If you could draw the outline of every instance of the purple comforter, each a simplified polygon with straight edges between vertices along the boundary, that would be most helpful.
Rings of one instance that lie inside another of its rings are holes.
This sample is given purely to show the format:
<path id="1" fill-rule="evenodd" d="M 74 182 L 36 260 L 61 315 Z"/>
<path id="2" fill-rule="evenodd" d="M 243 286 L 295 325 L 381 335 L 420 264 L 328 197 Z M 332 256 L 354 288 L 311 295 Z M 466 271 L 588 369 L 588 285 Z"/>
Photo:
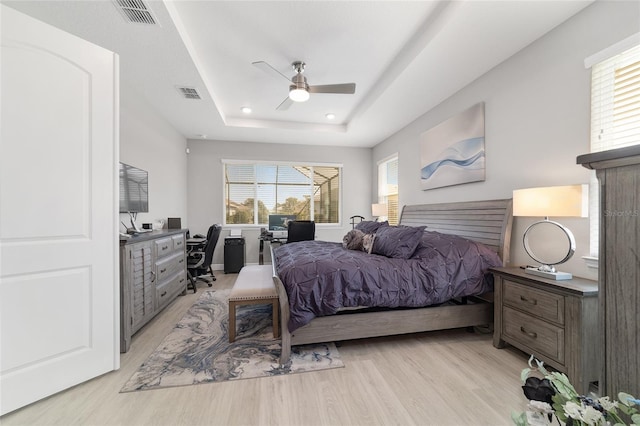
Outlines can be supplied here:
<path id="1" fill-rule="evenodd" d="M 289 330 L 293 331 L 311 321 L 314 317 L 334 314 L 343 308 L 354 307 L 423 307 L 443 303 L 453 298 L 480 294 L 492 290 L 493 284 L 490 274 L 485 274 L 488 267 L 501 266 L 500 258 L 486 246 L 455 236 L 426 231 L 410 259 L 392 258 L 360 251 L 344 249 L 340 243 L 320 241 L 308 241 L 286 244 L 274 250 L 277 272 L 288 293 L 290 308 Z"/>

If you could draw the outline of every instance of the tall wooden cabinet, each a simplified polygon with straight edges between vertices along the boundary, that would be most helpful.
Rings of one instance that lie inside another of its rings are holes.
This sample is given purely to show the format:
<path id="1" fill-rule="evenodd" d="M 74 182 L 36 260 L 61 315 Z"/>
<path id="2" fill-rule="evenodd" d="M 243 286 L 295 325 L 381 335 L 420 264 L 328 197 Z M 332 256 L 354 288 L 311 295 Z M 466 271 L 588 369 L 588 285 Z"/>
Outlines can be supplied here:
<path id="1" fill-rule="evenodd" d="M 640 177 L 640 145 L 584 155 L 577 157 L 577 163 L 596 171 L 599 184 L 600 196 L 599 297 L 601 329 L 603 340 L 601 347 L 604 360 L 600 380 L 600 393 L 614 397 L 621 391 L 640 396 Z"/>
<path id="2" fill-rule="evenodd" d="M 127 352 L 131 343 L 131 336 L 141 328 L 173 300 L 177 295 L 186 293 L 187 283 L 185 230 L 165 230 L 152 232 L 125 239 L 120 240 L 120 281 L 121 303 L 121 352 Z"/>

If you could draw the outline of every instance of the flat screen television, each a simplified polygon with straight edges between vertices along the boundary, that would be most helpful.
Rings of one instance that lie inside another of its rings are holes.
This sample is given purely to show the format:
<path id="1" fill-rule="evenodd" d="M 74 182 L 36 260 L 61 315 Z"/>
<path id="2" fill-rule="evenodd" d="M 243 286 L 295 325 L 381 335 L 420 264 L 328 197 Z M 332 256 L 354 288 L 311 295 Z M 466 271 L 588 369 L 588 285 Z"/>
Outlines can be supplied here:
<path id="1" fill-rule="evenodd" d="M 119 169 L 119 213 L 136 213 L 149 211 L 148 194 L 148 172 L 121 162 Z"/>

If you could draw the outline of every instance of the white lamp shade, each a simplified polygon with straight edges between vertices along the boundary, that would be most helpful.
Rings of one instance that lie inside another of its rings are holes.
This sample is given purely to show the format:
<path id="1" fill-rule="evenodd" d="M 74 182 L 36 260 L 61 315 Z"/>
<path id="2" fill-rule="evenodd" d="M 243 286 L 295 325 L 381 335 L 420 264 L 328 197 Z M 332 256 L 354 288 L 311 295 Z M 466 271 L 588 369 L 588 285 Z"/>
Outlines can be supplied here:
<path id="1" fill-rule="evenodd" d="M 577 185 L 545 187 L 522 189 L 513 191 L 513 216 L 519 216 L 544 217 L 588 217 L 588 184 L 581 185 Z"/>
<path id="2" fill-rule="evenodd" d="M 372 204 L 372 216 L 374 217 L 387 216 L 388 212 L 388 208 L 387 204 Z"/>

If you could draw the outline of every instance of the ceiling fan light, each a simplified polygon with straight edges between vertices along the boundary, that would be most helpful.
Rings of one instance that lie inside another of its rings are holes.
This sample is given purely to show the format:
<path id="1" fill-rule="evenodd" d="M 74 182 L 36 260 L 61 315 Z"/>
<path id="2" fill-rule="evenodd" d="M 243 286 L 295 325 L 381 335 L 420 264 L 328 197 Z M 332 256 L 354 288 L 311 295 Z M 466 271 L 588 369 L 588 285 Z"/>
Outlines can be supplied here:
<path id="1" fill-rule="evenodd" d="M 304 102 L 308 100 L 310 96 L 308 91 L 304 89 L 296 88 L 292 88 L 289 93 L 289 97 L 292 101 L 297 102 Z"/>

